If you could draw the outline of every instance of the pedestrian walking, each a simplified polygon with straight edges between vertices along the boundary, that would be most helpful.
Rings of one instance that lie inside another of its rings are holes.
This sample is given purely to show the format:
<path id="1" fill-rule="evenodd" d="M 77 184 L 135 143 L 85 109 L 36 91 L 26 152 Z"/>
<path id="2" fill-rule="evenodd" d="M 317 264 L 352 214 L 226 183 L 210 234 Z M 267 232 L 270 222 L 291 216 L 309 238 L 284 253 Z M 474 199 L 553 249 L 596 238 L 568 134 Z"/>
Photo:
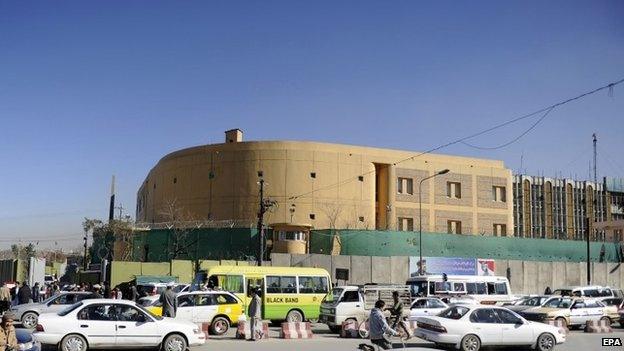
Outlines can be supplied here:
<path id="1" fill-rule="evenodd" d="M 33 302 L 40 302 L 40 287 L 38 282 L 36 282 L 33 287 L 32 290 L 32 298 Z"/>
<path id="2" fill-rule="evenodd" d="M 369 318 L 369 323 L 370 335 L 371 343 L 378 346 L 384 350 L 393 348 L 391 342 L 386 338 L 385 334 L 390 334 L 394 336 L 399 335 L 396 331 L 389 326 L 383 314 L 383 308 L 385 307 L 385 303 L 383 300 L 379 300 L 375 303 L 375 307 L 371 310 Z"/>
<path id="3" fill-rule="evenodd" d="M 391 328 L 397 331 L 399 327 L 404 331 L 406 339 L 410 339 L 411 335 L 407 327 L 405 322 L 406 318 L 403 314 L 404 307 L 402 302 L 399 298 L 399 292 L 394 290 L 392 294 L 393 300 L 393 305 L 385 309 L 391 312 L 391 317 L 390 317 L 393 322 Z"/>
<path id="4" fill-rule="evenodd" d="M 176 314 L 177 306 L 176 296 L 175 292 L 171 289 L 173 288 L 173 282 L 166 285 L 166 290 L 162 292 L 160 296 L 159 301 L 162 305 L 163 316 L 168 317 L 175 318 Z"/>
<path id="5" fill-rule="evenodd" d="M 264 337 L 264 334 L 262 330 L 262 319 L 261 306 L 262 302 L 259 293 L 260 295 L 259 289 L 252 289 L 251 294 L 251 302 L 249 306 L 249 316 L 250 326 L 251 340 L 255 341 Z"/>
<path id="6" fill-rule="evenodd" d="M 2 317 L 2 321 L 0 325 L 0 351 L 18 350 L 18 344 L 15 329 L 13 323 L 15 316 L 10 312 L 6 312 Z"/>
<path id="7" fill-rule="evenodd" d="M 24 281 L 18 292 L 18 304 L 26 304 L 31 302 L 32 296 L 32 292 L 26 281 Z"/>
<path id="8" fill-rule="evenodd" d="M 93 293 L 92 298 L 96 299 L 103 298 L 103 297 L 100 293 L 100 288 L 101 288 L 99 284 L 95 284 L 93 287 Z"/>
<path id="9" fill-rule="evenodd" d="M 545 290 L 544 295 L 551 295 L 552 293 L 551 289 L 548 285 Z"/>
<path id="10" fill-rule="evenodd" d="M 133 283 L 131 283 L 131 289 L 130 287 L 131 293 L 131 297 L 132 301 L 137 302 L 138 302 L 139 296 L 139 294 L 136 285 Z"/>
<path id="11" fill-rule="evenodd" d="M 4 282 L 2 286 L 1 288 L 0 286 L 0 313 L 4 313 L 6 311 L 10 309 L 11 303 L 11 293 L 9 288 L 8 287 L 6 282 Z"/>

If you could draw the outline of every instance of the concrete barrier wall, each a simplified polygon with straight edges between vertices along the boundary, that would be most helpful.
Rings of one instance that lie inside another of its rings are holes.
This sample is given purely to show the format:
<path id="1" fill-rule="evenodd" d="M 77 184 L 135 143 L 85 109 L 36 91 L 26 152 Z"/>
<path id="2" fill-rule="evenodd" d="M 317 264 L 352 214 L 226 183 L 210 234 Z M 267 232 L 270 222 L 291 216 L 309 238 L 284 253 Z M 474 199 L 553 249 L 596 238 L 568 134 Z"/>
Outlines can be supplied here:
<path id="1" fill-rule="evenodd" d="M 312 267 L 324 268 L 329 271 L 334 282 L 339 285 L 373 283 L 383 283 L 404 284 L 409 275 L 409 257 L 403 256 L 386 257 L 372 256 L 334 256 L 319 254 L 272 254 L 272 266 Z M 495 260 L 495 275 L 508 276 L 513 294 L 542 294 L 547 286 L 553 289 L 566 286 L 586 285 L 586 262 L 551 262 L 508 260 Z M 592 275 L 592 284 L 624 288 L 624 268 L 615 263 L 601 263 L 593 262 L 591 267 Z M 347 281 L 336 281 L 335 268 L 349 269 L 349 277 Z"/>

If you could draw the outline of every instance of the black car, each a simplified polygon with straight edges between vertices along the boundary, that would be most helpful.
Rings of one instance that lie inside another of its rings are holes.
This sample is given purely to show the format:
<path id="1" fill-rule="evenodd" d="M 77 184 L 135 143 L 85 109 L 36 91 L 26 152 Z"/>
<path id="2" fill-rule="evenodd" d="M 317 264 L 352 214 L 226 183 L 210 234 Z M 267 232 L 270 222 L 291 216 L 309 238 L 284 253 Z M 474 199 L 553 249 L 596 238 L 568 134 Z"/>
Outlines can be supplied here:
<path id="1" fill-rule="evenodd" d="M 33 338 L 31 330 L 26 329 L 16 329 L 16 337 L 18 342 L 18 346 L 17 350 L 22 351 L 41 351 L 41 344 Z"/>

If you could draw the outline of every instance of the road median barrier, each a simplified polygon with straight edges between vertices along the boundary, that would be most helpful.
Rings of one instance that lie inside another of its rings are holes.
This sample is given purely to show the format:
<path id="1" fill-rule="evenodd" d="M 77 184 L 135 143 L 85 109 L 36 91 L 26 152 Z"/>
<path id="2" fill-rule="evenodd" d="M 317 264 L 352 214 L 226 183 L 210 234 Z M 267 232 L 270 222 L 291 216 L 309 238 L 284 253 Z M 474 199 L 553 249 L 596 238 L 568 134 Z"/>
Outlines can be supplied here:
<path id="1" fill-rule="evenodd" d="M 305 339 L 312 338 L 313 334 L 311 328 L 311 322 L 283 322 L 281 325 L 280 338 L 287 339 Z"/>

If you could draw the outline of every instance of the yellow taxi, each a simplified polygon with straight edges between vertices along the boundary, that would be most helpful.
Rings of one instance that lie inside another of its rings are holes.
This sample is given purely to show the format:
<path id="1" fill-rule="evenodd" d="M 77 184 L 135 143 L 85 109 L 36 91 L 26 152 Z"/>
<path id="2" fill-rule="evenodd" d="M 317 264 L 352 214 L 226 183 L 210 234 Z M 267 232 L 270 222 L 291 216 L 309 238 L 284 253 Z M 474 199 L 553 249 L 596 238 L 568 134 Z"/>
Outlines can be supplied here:
<path id="1" fill-rule="evenodd" d="M 236 325 L 240 316 L 244 313 L 243 302 L 232 293 L 225 291 L 194 291 L 196 292 L 181 293 L 176 296 L 177 302 L 177 307 L 175 319 L 187 320 L 196 323 L 210 323 L 210 333 L 214 335 L 221 335 L 227 332 L 231 325 Z M 162 316 L 162 305 L 159 301 L 158 297 L 143 298 L 138 302 L 152 313 L 159 316 Z"/>

